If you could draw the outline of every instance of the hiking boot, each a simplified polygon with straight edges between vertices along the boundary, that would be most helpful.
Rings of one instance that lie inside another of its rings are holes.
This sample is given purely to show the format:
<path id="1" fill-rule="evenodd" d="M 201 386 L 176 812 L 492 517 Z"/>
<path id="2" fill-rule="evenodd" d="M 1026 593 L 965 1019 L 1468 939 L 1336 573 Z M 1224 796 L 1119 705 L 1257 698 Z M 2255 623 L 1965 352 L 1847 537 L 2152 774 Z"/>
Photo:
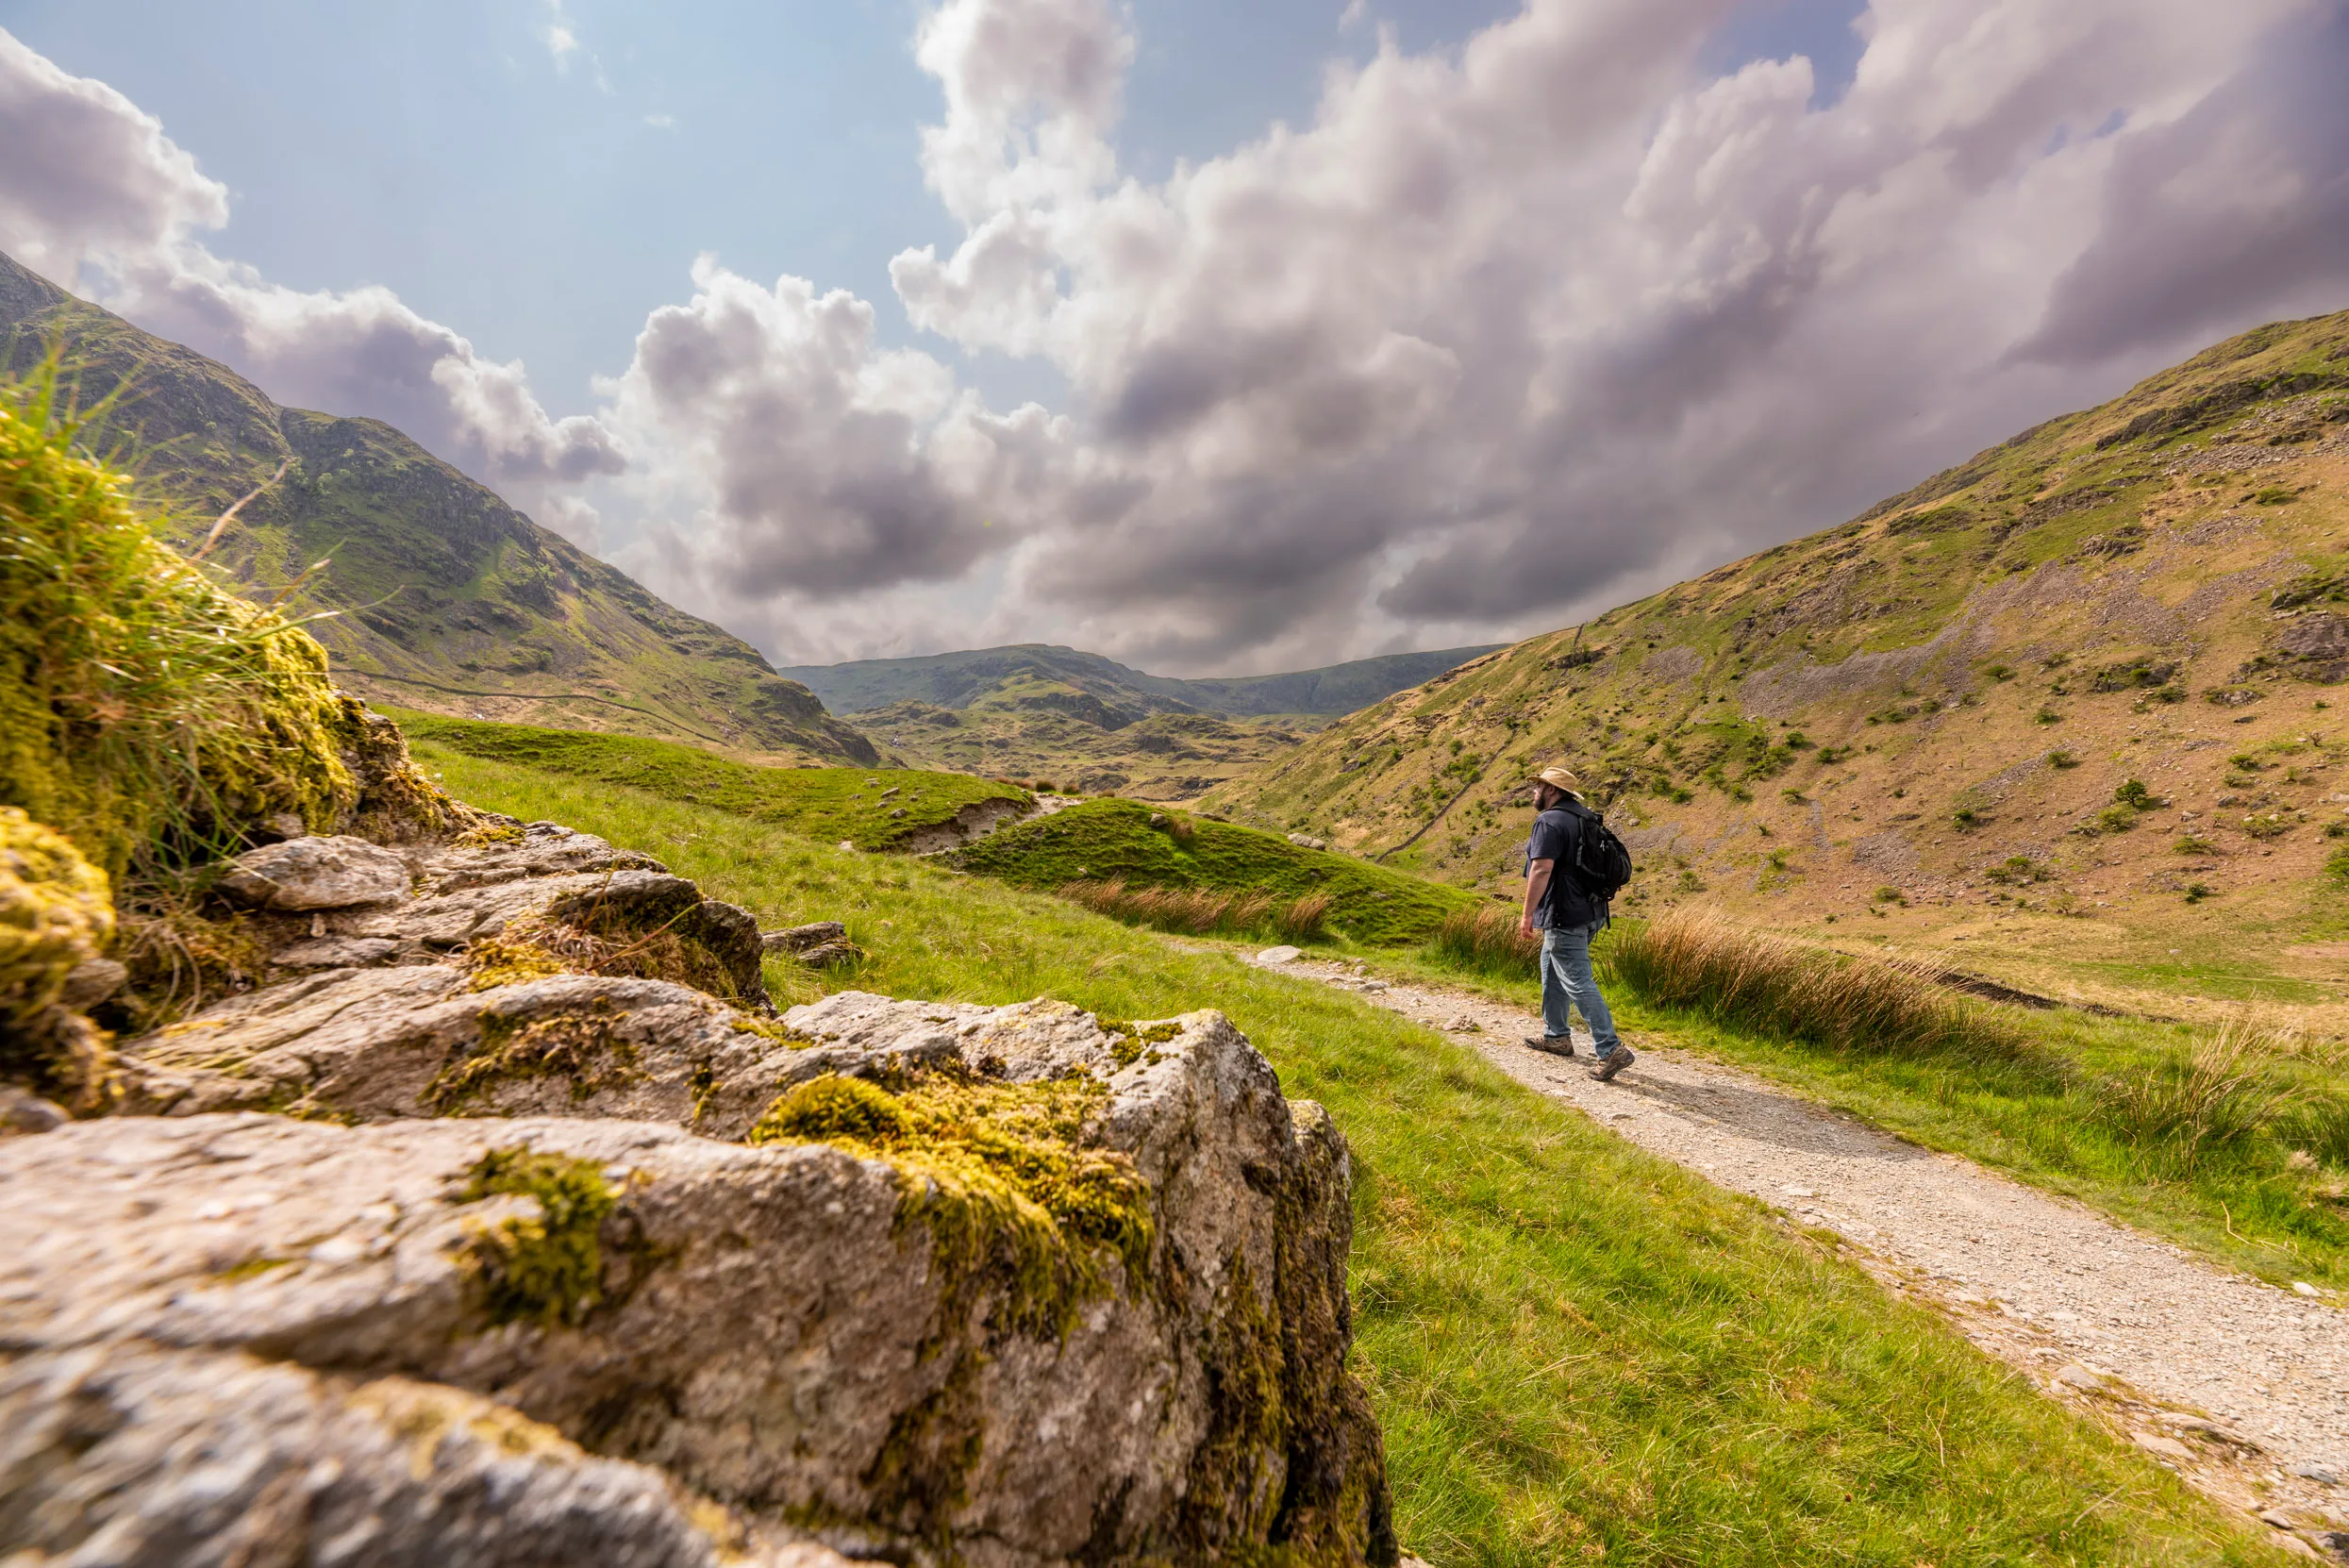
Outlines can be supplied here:
<path id="1" fill-rule="evenodd" d="M 1560 1057 L 1573 1058 L 1575 1054 L 1571 1037 L 1524 1037 L 1523 1043 L 1533 1049 Z"/>
<path id="2" fill-rule="evenodd" d="M 1636 1054 L 1627 1046 L 1619 1043 L 1613 1051 L 1598 1058 L 1597 1064 L 1591 1069 L 1589 1076 L 1596 1081 L 1609 1082 L 1622 1071 L 1636 1060 Z"/>

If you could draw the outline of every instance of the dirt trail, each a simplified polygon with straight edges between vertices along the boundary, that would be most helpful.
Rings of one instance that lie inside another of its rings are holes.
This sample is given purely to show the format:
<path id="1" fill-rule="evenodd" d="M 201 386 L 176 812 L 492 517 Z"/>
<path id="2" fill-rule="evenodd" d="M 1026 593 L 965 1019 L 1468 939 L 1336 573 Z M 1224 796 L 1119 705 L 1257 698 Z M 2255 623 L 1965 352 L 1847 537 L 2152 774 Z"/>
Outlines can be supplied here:
<path id="1" fill-rule="evenodd" d="M 1569 1061 L 1524 1046 L 1541 1020 L 1471 993 L 1376 981 L 1341 963 L 1301 961 L 1287 966 L 1468 1041 L 1525 1086 L 1570 1102 L 1635 1143 L 1844 1238 L 1858 1260 L 1897 1293 L 1940 1307 L 1976 1345 L 2022 1369 L 2036 1384 L 2124 1433 L 2212 1494 L 2268 1518 L 2284 1541 L 2349 1549 L 2349 1313 L 2222 1268 L 2079 1205 L 2016 1183 L 1961 1159 L 1928 1152 L 1738 1071 L 1640 1041 L 1638 1064 L 1610 1086 L 1591 1081 L 1588 1037 Z"/>

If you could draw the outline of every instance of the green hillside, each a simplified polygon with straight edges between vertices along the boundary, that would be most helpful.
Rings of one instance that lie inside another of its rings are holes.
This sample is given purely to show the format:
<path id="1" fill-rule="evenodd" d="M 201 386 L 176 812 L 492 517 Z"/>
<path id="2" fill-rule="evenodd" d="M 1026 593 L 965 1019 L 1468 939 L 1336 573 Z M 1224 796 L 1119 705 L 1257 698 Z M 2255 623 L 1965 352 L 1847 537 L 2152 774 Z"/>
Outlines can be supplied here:
<path id="1" fill-rule="evenodd" d="M 1188 800 L 1287 750 L 1321 722 L 1364 706 L 1491 649 L 1476 648 L 1387 656 L 1308 671 L 1260 676 L 1188 680 L 1147 675 L 1091 653 L 1058 646 L 1028 644 L 924 657 L 785 669 L 891 751 L 893 759 L 920 766 L 1045 778 L 1067 787 L 1169 802 Z"/>
<path id="2" fill-rule="evenodd" d="M 388 709 L 412 739 L 471 757 L 525 765 L 551 775 L 631 787 L 664 798 L 707 806 L 825 842 L 846 841 L 864 850 L 883 851 L 927 840 L 970 809 L 991 806 L 1025 812 L 1034 803 L 1025 790 L 961 774 L 751 764 L 690 745 L 629 736 L 457 720 L 392 708 Z"/>
<path id="3" fill-rule="evenodd" d="M 1280 902 L 1322 892 L 1333 899 L 1330 925 L 1354 941 L 1382 943 L 1424 939 L 1451 912 L 1478 903 L 1468 893 L 1330 852 L 1304 847 L 1276 835 L 1114 799 L 1091 802 L 1003 829 L 952 855 L 954 864 L 1024 886 L 1049 890 L 1073 882 L 1118 881 L 1131 887 L 1259 892 Z"/>
<path id="4" fill-rule="evenodd" d="M 75 298 L 0 255 L 0 368 L 22 371 L 59 340 L 85 404 L 123 389 L 105 433 L 121 440 L 149 498 L 175 515 L 175 542 L 191 546 L 222 510 L 286 465 L 285 476 L 250 503 L 207 560 L 262 599 L 272 598 L 320 559 L 329 562 L 289 605 L 293 613 L 339 612 L 310 626 L 335 656 L 338 678 L 368 697 L 433 710 L 696 739 L 756 753 L 857 763 L 877 760 L 871 743 L 737 637 L 665 604 L 626 576 L 546 530 L 386 424 L 281 408 L 229 369 Z"/>
<path id="5" fill-rule="evenodd" d="M 1830 530 L 1769 550 L 1574 626 L 1479 659 L 1343 720 L 1206 799 L 1241 821 L 1324 835 L 1351 851 L 1459 884 L 1493 890 L 1515 881 L 1525 826 L 1524 777 L 1558 759 L 1580 771 L 1641 860 L 1632 909 L 1701 897 L 1817 937 L 1954 946 L 1973 964 L 2034 989 L 2164 1009 L 2140 993 L 2299 1003 L 2320 1029 L 2349 1026 L 2349 902 L 2341 898 L 2349 766 L 2349 313 L 2268 326 L 2223 343 L 2100 408 L 2049 421 Z"/>

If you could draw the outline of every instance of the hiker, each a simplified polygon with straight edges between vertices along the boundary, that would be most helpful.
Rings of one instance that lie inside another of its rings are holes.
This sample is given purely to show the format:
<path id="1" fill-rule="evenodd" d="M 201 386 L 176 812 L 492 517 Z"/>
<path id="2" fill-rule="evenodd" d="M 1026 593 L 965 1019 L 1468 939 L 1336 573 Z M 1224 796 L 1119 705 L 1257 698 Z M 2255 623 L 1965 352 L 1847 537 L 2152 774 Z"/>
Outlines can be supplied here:
<path id="1" fill-rule="evenodd" d="M 1591 965 L 1591 941 L 1608 919 L 1608 900 L 1628 876 L 1628 857 L 1578 793 L 1575 776 L 1560 766 L 1544 768 L 1535 780 L 1537 817 L 1527 847 L 1525 892 L 1520 928 L 1524 937 L 1541 931 L 1541 968 L 1544 1034 L 1524 1040 L 1530 1047 L 1572 1058 L 1569 1008 L 1578 1007 L 1591 1026 L 1597 1059 L 1589 1076 L 1606 1083 L 1637 1059 L 1634 1052 L 1620 1041 Z M 1611 885 L 1591 886 L 1591 875 L 1577 869 L 1592 863 L 1584 852 L 1612 847 L 1623 867 Z"/>

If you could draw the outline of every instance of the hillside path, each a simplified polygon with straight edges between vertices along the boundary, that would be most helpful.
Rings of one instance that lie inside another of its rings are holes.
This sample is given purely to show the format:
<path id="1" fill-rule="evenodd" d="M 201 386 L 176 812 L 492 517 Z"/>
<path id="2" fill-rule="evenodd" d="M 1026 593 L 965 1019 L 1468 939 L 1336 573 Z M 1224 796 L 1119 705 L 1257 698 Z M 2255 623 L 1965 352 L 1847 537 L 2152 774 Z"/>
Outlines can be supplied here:
<path id="1" fill-rule="evenodd" d="M 1638 1145 L 1844 1238 L 1861 1263 L 1896 1293 L 1940 1309 L 1978 1346 L 2021 1369 L 2036 1385 L 2135 1439 L 2159 1460 L 2227 1503 L 2288 1519 L 2312 1538 L 2349 1526 L 2349 1313 L 2238 1274 L 2077 1204 L 2018 1183 L 1959 1158 L 1927 1151 L 1732 1068 L 1638 1039 L 1639 1061 L 1612 1085 L 1591 1081 L 1589 1037 L 1578 1034 L 1574 1060 L 1543 1054 L 1521 1043 L 1541 1029 L 1539 1017 L 1464 991 L 1377 980 L 1342 962 L 1304 960 L 1284 965 L 1468 1042 L 1521 1084 L 1568 1102 Z"/>

